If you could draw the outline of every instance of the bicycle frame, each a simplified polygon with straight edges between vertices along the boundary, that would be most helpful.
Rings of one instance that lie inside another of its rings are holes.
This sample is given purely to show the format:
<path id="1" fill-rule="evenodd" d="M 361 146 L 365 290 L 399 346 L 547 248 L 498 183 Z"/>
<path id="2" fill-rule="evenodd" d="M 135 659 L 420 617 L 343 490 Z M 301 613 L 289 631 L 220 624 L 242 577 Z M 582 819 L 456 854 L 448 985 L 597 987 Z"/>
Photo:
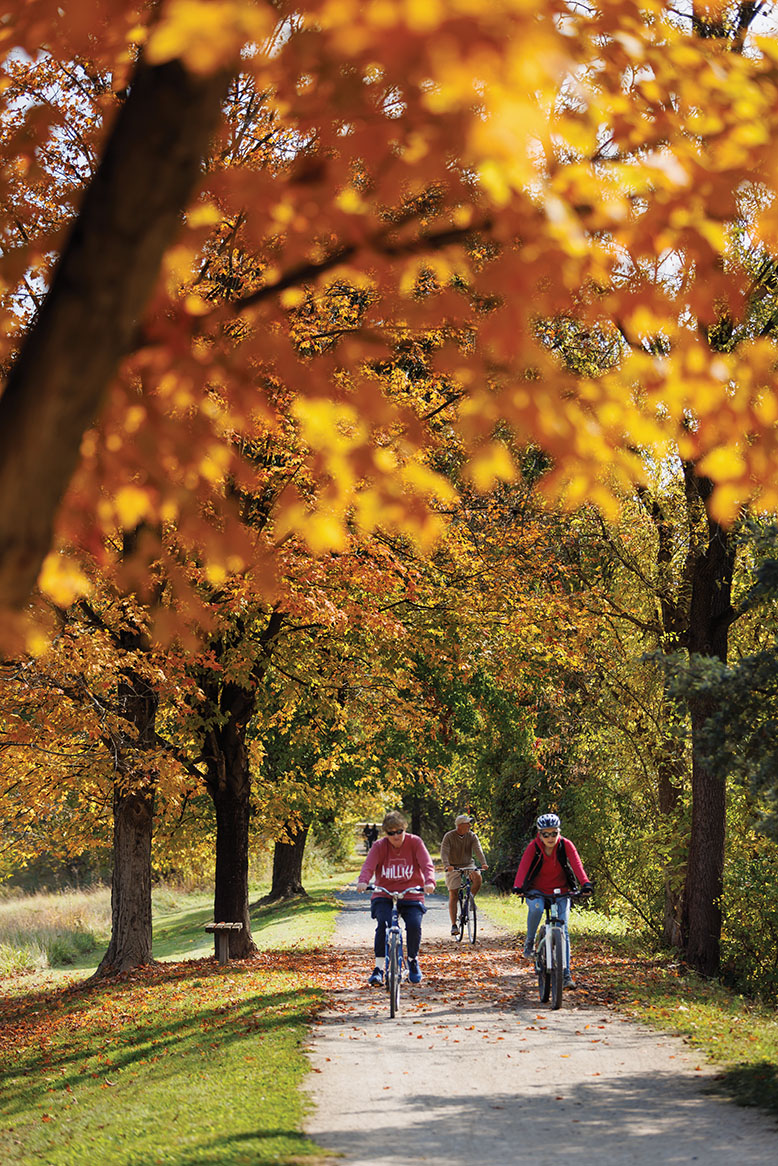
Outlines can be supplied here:
<path id="1" fill-rule="evenodd" d="M 460 871 L 460 887 L 458 893 L 458 909 L 457 918 L 459 925 L 459 933 L 456 941 L 461 942 L 466 927 L 470 942 L 475 943 L 477 932 L 477 928 L 475 900 L 471 895 L 472 890 L 471 873 L 479 869 L 474 865 L 465 866 L 452 866 L 453 870 Z M 468 906 L 469 902 L 472 906 L 472 912 Z"/>
<path id="2" fill-rule="evenodd" d="M 410 893 L 424 892 L 422 886 L 407 888 L 403 891 L 393 891 L 375 884 L 370 884 L 366 889 L 370 891 L 379 891 L 392 899 L 392 909 L 390 922 L 386 929 L 385 944 L 384 971 L 385 986 L 389 995 L 390 1007 L 390 1018 L 394 1017 L 399 1009 L 400 987 L 403 971 L 403 941 L 398 902 Z"/>
<path id="3" fill-rule="evenodd" d="M 544 901 L 546 929 L 543 937 L 545 944 L 546 967 L 551 967 L 552 945 L 552 929 L 556 927 L 564 929 L 565 921 L 558 915 L 558 901 L 565 898 L 570 899 L 572 894 L 555 891 L 552 896 L 542 896 Z M 538 895 L 528 897 L 542 897 Z"/>
<path id="4" fill-rule="evenodd" d="M 552 1009 L 559 1009 L 562 1001 L 566 944 L 565 920 L 559 916 L 558 903 L 564 899 L 572 900 L 579 897 L 579 892 L 555 890 L 553 894 L 548 895 L 537 892 L 530 892 L 524 897 L 528 899 L 543 899 L 545 911 L 545 924 L 538 929 L 535 950 L 535 964 L 538 980 L 541 1003 L 546 1003 L 550 994 L 552 998 Z"/>

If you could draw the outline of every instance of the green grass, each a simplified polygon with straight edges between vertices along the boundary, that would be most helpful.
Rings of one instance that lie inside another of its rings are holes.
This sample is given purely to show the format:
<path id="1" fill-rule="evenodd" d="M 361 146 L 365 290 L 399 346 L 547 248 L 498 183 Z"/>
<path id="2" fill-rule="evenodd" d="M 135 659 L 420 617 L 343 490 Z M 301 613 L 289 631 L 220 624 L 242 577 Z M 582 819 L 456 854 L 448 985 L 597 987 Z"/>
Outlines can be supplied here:
<path id="1" fill-rule="evenodd" d="M 102 887 L 88 891 L 16 896 L 0 903 L 0 994 L 79 980 L 95 971 L 110 939 L 110 888 Z M 320 926 L 335 926 L 330 907 L 332 892 L 350 876 L 350 869 L 331 873 L 314 872 L 304 880 L 310 897 L 297 899 L 270 908 L 258 906 L 258 901 L 269 889 L 267 884 L 252 886 L 250 896 L 252 935 L 260 950 L 269 947 L 293 947 L 317 940 Z M 211 892 L 183 890 L 161 884 L 152 891 L 153 958 L 163 961 L 204 958 L 214 953 L 213 936 L 205 932 L 204 925 L 213 918 L 213 897 Z"/>
<path id="2" fill-rule="evenodd" d="M 609 1004 L 638 1021 L 683 1037 L 688 1046 L 719 1069 L 710 1088 L 725 1094 L 741 1105 L 754 1106 L 778 1114 L 778 1017 L 773 1009 L 737 994 L 718 982 L 705 979 L 680 964 L 676 955 L 656 949 L 643 935 L 632 933 L 624 920 L 592 910 L 571 912 L 570 925 L 575 973 L 597 1003 Z M 523 938 L 526 920 L 526 907 L 515 896 L 499 896 L 486 887 L 481 895 L 483 913 Z"/>
<path id="3" fill-rule="evenodd" d="M 317 1156 L 320 1150 L 300 1133 L 306 1103 L 298 1088 L 308 1069 L 303 1047 L 310 1021 L 322 998 L 310 975 L 316 948 L 330 937 L 336 913 L 332 890 L 343 877 L 310 879 L 311 897 L 252 910 L 252 931 L 263 954 L 255 960 L 219 966 L 211 959 L 212 939 L 201 928 L 212 916 L 210 896 L 169 892 L 157 896 L 154 925 L 156 966 L 100 985 L 85 985 L 87 966 L 74 983 L 73 971 L 14 978 L 0 1003 L 0 1160 L 27 1166 L 74 1166 L 90 1160 L 109 1166 L 231 1166 L 236 1164 L 294 1163 Z"/>

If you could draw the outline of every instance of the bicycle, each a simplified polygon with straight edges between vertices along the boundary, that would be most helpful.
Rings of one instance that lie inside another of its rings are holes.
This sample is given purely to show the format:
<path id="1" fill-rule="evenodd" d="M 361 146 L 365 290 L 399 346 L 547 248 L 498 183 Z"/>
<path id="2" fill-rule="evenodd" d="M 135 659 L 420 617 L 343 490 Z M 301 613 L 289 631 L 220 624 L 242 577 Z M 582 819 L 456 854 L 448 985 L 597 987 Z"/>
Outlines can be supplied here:
<path id="1" fill-rule="evenodd" d="M 458 906 L 457 919 L 458 929 L 457 942 L 461 942 L 466 929 L 470 944 L 476 943 L 477 929 L 477 913 L 475 899 L 471 889 L 470 872 L 479 869 L 473 865 L 472 866 L 462 867 L 453 866 L 452 869 L 459 871 L 461 877 L 458 898 Z"/>
<path id="2" fill-rule="evenodd" d="M 543 898 L 544 902 L 546 921 L 538 929 L 535 942 L 535 968 L 538 980 L 539 996 L 541 1003 L 547 1003 L 550 994 L 552 1010 L 561 1008 L 564 984 L 565 950 L 565 922 L 558 914 L 557 903 L 563 899 L 575 900 L 583 895 L 581 891 L 562 892 L 557 890 L 551 896 L 536 892 L 529 892 L 524 898 Z"/>
<path id="3" fill-rule="evenodd" d="M 400 991 L 403 963 L 403 944 L 398 905 L 399 900 L 411 893 L 424 892 L 424 886 L 406 888 L 404 891 L 391 891 L 376 884 L 368 884 L 367 891 L 380 891 L 392 899 L 392 909 L 391 920 L 386 930 L 384 978 L 386 988 L 389 996 L 390 1018 L 394 1018 L 399 1010 Z"/>

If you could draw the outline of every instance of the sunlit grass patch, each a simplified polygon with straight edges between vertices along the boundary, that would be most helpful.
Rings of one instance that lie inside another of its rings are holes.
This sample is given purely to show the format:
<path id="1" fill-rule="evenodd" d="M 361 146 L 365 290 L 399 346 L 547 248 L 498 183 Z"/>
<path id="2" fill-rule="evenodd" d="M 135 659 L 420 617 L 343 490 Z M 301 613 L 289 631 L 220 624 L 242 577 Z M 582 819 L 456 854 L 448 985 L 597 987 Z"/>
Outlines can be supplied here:
<path id="1" fill-rule="evenodd" d="M 109 887 L 99 887 L 88 890 L 40 894 L 17 894 L 0 901 L 0 980 L 4 980 L 3 991 L 17 991 L 16 977 L 28 976 L 36 987 L 42 979 L 62 979 L 73 969 L 87 974 L 95 969 L 109 941 L 111 922 Z M 333 891 L 344 882 L 343 872 L 333 874 L 315 873 L 305 880 L 310 895 L 265 906 L 260 901 L 269 888 L 266 884 L 251 888 L 252 929 L 257 947 L 313 946 L 327 939 L 334 924 Z M 152 890 L 153 958 L 161 960 L 208 957 L 214 950 L 213 936 L 205 932 L 204 924 L 213 918 L 213 894 L 211 890 L 191 890 L 161 883 Z"/>
<path id="2" fill-rule="evenodd" d="M 212 941 L 202 927 L 212 916 L 212 895 L 168 888 L 155 891 L 155 955 L 167 961 L 110 982 L 88 985 L 83 981 L 63 986 L 31 976 L 7 980 L 7 995 L 0 1003 L 0 1160 L 27 1166 L 74 1166 L 91 1159 L 107 1166 L 178 1166 L 291 1163 L 319 1152 L 300 1132 L 305 1103 L 298 1088 L 308 1068 L 302 1047 L 325 985 L 338 972 L 317 954 L 331 936 L 337 909 L 332 891 L 343 878 L 323 875 L 309 880 L 310 895 L 270 905 L 255 904 L 250 915 L 260 955 L 219 967 L 211 957 Z M 57 934 L 56 907 L 64 897 L 56 896 L 48 922 Z M 34 895 L 16 900 L 14 910 L 26 912 Z M 203 958 L 179 961 L 203 945 Z"/>
<path id="3" fill-rule="evenodd" d="M 320 1001 L 320 990 L 294 968 L 294 955 L 256 962 L 234 963 L 222 968 L 210 961 L 165 965 L 90 989 L 75 987 L 6 1002 L 0 1006 L 4 1076 L 1 1106 L 0 1159 L 38 1166 L 68 1166 L 90 1158 L 110 1166 L 163 1162 L 173 1164 L 283 1162 L 315 1151 L 300 1132 L 304 1103 L 297 1089 L 306 1069 L 302 1048 L 309 1021 Z"/>

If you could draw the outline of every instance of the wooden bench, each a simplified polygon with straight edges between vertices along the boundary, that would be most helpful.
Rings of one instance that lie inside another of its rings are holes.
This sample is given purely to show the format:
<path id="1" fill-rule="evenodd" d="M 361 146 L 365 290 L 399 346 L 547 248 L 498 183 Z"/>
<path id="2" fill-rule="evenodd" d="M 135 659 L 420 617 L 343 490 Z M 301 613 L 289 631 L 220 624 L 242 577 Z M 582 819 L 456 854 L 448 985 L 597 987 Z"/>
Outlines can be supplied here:
<path id="1" fill-rule="evenodd" d="M 231 931 L 241 931 L 243 928 L 243 922 L 210 922 L 205 925 L 205 931 L 211 933 L 215 933 L 216 945 L 216 954 L 218 963 L 225 964 L 229 962 L 229 940 Z"/>

